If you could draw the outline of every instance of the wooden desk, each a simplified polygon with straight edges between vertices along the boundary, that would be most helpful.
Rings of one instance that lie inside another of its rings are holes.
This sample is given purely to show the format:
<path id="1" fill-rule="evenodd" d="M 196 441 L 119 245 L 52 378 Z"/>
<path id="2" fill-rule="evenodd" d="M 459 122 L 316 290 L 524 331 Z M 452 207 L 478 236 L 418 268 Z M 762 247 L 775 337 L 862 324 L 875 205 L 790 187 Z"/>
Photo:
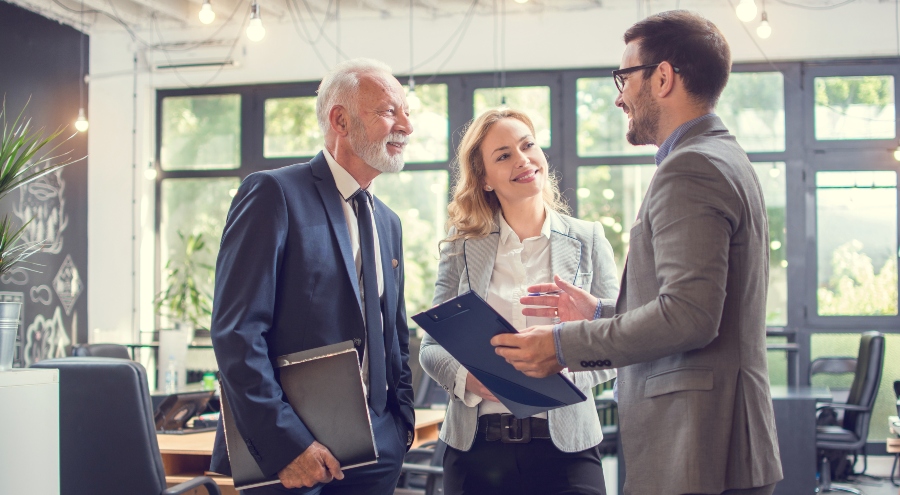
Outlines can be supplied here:
<path id="1" fill-rule="evenodd" d="M 208 471 L 215 437 L 215 432 L 198 433 L 181 435 L 158 434 L 157 437 L 165 471 L 167 484 L 171 486 L 183 482 Z M 417 409 L 416 414 L 415 435 L 413 443 L 414 447 L 438 438 L 439 424 L 443 422 L 445 414 L 445 410 Z M 233 482 L 230 477 L 218 476 L 211 476 L 219 486 L 224 495 L 237 495 Z M 203 488 L 197 490 L 197 494 L 206 493 Z"/>

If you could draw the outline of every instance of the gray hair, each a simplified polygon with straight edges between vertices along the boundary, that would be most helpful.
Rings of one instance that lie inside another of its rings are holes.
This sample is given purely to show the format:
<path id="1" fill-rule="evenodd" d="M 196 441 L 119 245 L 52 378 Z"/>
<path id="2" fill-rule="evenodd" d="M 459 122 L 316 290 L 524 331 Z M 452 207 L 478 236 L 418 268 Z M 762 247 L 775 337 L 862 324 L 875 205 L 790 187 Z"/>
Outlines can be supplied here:
<path id="1" fill-rule="evenodd" d="M 363 58 L 357 58 L 341 62 L 334 67 L 323 77 L 317 92 L 316 110 L 318 123 L 323 135 L 327 135 L 330 128 L 329 115 L 332 108 L 338 104 L 356 113 L 356 101 L 360 76 L 370 74 L 382 74 L 389 77 L 392 73 L 391 67 L 378 60 Z"/>

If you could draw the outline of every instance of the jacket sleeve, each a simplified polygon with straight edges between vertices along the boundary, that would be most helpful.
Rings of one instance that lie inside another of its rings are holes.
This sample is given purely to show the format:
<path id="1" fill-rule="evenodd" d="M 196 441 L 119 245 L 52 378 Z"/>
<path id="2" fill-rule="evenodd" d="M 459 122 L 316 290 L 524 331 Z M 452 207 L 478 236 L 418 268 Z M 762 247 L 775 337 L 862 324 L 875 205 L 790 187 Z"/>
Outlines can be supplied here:
<path id="1" fill-rule="evenodd" d="M 226 221 L 216 265 L 215 293 L 211 329 L 212 342 L 226 394 L 238 430 L 265 475 L 274 475 L 304 451 L 315 439 L 284 398 L 268 354 L 267 336 L 272 329 L 277 278 L 284 254 L 288 219 L 286 203 L 281 186 L 275 178 L 265 173 L 257 173 L 246 177 L 233 201 Z"/>
<path id="2" fill-rule="evenodd" d="M 594 273 L 589 292 L 600 300 L 602 307 L 601 318 L 608 314 L 607 307 L 611 308 L 610 312 L 614 313 L 615 302 L 619 291 L 618 272 L 615 264 L 614 255 L 611 245 L 605 235 L 602 225 L 598 222 L 592 222 L 592 234 L 591 259 Z M 572 373 L 576 384 L 580 386 L 584 384 L 592 388 L 616 377 L 616 369 L 606 369 L 587 372 Z M 567 358 L 567 364 L 575 364 L 569 363 Z"/>
<path id="3" fill-rule="evenodd" d="M 669 159 L 659 167 L 646 200 L 647 220 L 640 235 L 649 236 L 655 271 L 649 270 L 645 277 L 655 276 L 659 288 L 657 296 L 646 304 L 614 317 L 592 321 L 566 323 L 560 334 L 561 346 L 568 363 L 577 367 L 581 360 L 607 359 L 612 367 L 622 367 L 704 347 L 717 337 L 725 298 L 730 244 L 735 227 L 741 220 L 741 208 L 731 184 L 705 155 L 694 152 L 684 152 Z M 648 284 L 652 282 L 629 273 L 629 290 L 639 290 L 631 282 Z M 648 270 L 637 265 L 642 260 L 633 260 L 638 271 Z"/>
<path id="4" fill-rule="evenodd" d="M 453 393 L 458 373 L 461 366 L 459 362 L 454 358 L 427 333 L 422 340 L 419 358 L 424 371 L 447 391 L 450 396 L 451 400 L 462 400 Z M 458 295 L 460 278 L 464 269 L 464 255 L 462 251 L 463 240 L 459 240 L 444 244 L 441 250 L 441 256 L 435 288 L 435 292 L 432 304 L 438 305 Z M 456 231 L 451 229 L 450 236 Z"/>

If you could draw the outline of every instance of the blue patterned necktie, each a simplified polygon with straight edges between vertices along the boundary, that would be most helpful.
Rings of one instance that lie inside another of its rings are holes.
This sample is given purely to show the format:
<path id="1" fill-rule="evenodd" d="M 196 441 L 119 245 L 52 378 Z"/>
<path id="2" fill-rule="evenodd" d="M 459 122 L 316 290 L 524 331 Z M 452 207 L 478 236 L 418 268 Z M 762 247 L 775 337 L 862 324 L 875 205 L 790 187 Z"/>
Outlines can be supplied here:
<path id="1" fill-rule="evenodd" d="M 353 199 L 356 206 L 362 267 L 362 282 L 367 340 L 368 364 L 369 369 L 368 378 L 369 404 L 373 411 L 379 414 L 384 411 L 386 404 L 386 375 L 385 364 L 386 358 L 383 334 L 379 292 L 378 294 L 374 240 L 374 234 L 369 193 L 361 189 L 354 194 Z"/>

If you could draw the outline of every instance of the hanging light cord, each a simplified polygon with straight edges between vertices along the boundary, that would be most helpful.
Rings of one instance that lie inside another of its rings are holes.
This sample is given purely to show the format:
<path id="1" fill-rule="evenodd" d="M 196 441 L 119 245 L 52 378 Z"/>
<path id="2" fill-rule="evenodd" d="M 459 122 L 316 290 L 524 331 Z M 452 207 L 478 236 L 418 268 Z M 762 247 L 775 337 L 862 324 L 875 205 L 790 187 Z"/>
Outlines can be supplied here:
<path id="1" fill-rule="evenodd" d="M 414 4 L 415 0 L 410 0 L 409 25 L 409 75 L 412 80 L 412 76 L 413 78 L 414 64 L 413 33 L 413 22 Z"/>
<path id="2" fill-rule="evenodd" d="M 79 100 L 80 109 L 84 109 L 84 81 L 85 77 L 84 60 L 84 41 L 85 35 L 84 12 L 84 1 L 82 0 L 81 3 L 80 22 L 81 26 L 80 47 L 80 72 L 79 89 L 80 93 Z"/>

